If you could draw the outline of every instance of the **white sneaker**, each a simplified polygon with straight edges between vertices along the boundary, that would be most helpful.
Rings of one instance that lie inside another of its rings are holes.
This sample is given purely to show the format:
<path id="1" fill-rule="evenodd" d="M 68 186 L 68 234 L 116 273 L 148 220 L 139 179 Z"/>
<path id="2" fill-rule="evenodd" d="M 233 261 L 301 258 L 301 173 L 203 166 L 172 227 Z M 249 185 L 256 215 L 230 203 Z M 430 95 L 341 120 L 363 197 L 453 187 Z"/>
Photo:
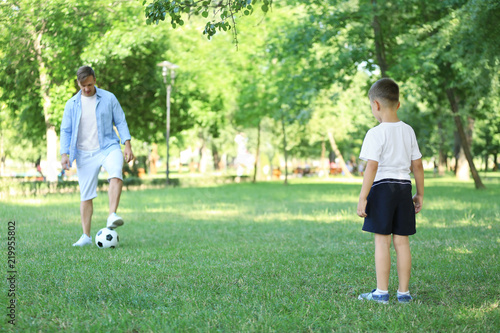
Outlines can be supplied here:
<path id="1" fill-rule="evenodd" d="M 123 225 L 124 223 L 123 219 L 115 213 L 111 213 L 107 219 L 107 228 L 112 229 L 114 229 L 118 227 Z"/>
<path id="2" fill-rule="evenodd" d="M 75 243 L 72 245 L 75 246 L 82 247 L 87 245 L 91 245 L 92 243 L 92 237 L 90 236 L 85 235 L 87 234 L 82 234 L 82 235 L 79 240 Z"/>

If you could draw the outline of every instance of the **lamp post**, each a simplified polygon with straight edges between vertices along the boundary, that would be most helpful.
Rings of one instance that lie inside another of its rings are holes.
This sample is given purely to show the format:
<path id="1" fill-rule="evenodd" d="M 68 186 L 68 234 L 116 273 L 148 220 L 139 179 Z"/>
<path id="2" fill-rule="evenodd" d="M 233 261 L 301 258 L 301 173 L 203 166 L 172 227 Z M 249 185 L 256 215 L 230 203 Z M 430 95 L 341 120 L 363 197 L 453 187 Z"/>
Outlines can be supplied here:
<path id="1" fill-rule="evenodd" d="M 166 120 L 166 144 L 167 148 L 166 165 L 166 184 L 168 185 L 170 184 L 169 173 L 169 148 L 170 126 L 170 98 L 172 87 L 174 83 L 175 75 L 175 69 L 180 67 L 176 65 L 167 61 L 162 62 L 157 64 L 157 66 L 162 67 L 162 73 L 164 80 L 165 85 L 166 83 L 166 107 L 167 111 Z M 167 85 L 167 76 L 170 69 L 170 74 L 171 80 Z"/>

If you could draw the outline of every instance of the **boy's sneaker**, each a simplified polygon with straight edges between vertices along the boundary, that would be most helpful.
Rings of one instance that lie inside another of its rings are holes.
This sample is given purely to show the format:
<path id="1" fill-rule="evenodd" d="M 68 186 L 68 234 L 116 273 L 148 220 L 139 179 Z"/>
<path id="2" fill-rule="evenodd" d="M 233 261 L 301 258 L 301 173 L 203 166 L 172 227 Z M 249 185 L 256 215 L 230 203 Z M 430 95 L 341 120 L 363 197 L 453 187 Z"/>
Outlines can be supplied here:
<path id="1" fill-rule="evenodd" d="M 397 298 L 399 303 L 409 303 L 413 298 L 409 295 L 398 295 Z"/>
<path id="2" fill-rule="evenodd" d="M 111 213 L 107 219 L 107 228 L 112 229 L 114 229 L 118 227 L 123 225 L 124 223 L 123 219 L 116 214 L 117 213 Z"/>
<path id="3" fill-rule="evenodd" d="M 389 298 L 389 294 L 377 295 L 372 294 L 377 290 L 373 288 L 372 292 L 359 295 L 358 298 L 360 300 L 368 300 L 377 302 L 385 304 L 388 304 Z"/>
<path id="4" fill-rule="evenodd" d="M 90 236 L 85 235 L 87 234 L 82 234 L 82 235 L 79 240 L 75 243 L 72 245 L 78 247 L 82 247 L 87 245 L 91 245 L 92 243 L 92 237 Z"/>

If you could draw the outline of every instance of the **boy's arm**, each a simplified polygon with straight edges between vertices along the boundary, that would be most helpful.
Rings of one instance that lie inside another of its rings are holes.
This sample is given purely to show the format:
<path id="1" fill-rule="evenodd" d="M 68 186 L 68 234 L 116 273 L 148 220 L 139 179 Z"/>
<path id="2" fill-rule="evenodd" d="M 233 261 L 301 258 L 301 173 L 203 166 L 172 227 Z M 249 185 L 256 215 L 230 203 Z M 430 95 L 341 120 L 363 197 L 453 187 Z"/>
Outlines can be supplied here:
<path id="1" fill-rule="evenodd" d="M 363 183 L 359 197 L 358 207 L 357 208 L 357 212 L 358 216 L 362 217 L 366 217 L 367 215 L 365 211 L 367 203 L 367 197 L 373 184 L 374 179 L 378 169 L 378 162 L 373 160 L 368 160 L 366 167 L 364 172 Z"/>
<path id="2" fill-rule="evenodd" d="M 411 164 L 411 168 L 414 175 L 417 192 L 413 197 L 413 201 L 415 206 L 415 213 L 419 213 L 423 206 L 424 188 L 424 172 L 421 158 L 416 160 L 412 160 Z"/>

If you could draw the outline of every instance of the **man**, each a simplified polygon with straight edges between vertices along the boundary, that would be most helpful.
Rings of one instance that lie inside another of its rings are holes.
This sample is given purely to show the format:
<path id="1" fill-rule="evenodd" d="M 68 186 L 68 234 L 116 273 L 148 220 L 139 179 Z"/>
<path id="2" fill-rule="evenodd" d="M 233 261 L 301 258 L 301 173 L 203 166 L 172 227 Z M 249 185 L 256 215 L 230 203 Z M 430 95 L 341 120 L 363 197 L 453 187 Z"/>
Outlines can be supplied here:
<path id="1" fill-rule="evenodd" d="M 117 99 L 112 93 L 96 87 L 96 76 L 92 68 L 88 66 L 81 66 L 77 72 L 77 81 L 81 90 L 66 103 L 61 126 L 61 163 L 63 170 L 67 170 L 72 166 L 72 162 L 76 159 L 81 198 L 80 210 L 83 233 L 78 241 L 72 246 L 83 246 L 92 244 L 92 238 L 90 234 L 93 211 L 93 200 L 97 195 L 98 174 L 102 166 L 108 173 L 109 191 L 109 216 L 107 220 L 107 227 L 113 229 L 124 224 L 123 219 L 116 214 L 119 203 L 123 182 L 122 173 L 123 161 L 130 162 L 134 157 L 130 142 L 131 138 L 124 113 Z M 122 155 L 120 144 L 120 139 L 125 148 Z M 116 133 L 113 126 L 115 126 L 120 137 Z"/>

